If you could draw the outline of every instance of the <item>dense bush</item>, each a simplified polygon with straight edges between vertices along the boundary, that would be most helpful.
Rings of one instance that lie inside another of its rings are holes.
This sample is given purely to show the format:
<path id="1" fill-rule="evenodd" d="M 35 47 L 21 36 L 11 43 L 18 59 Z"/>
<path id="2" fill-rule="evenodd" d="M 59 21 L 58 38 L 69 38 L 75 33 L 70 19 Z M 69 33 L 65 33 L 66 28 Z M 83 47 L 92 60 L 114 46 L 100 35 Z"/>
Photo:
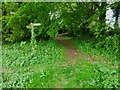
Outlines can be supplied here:
<path id="1" fill-rule="evenodd" d="M 39 37 L 43 39 L 46 38 L 50 38 L 47 36 L 54 37 L 57 33 L 57 29 L 58 31 L 61 27 L 60 21 L 61 21 L 59 17 L 59 10 L 58 10 L 54 8 L 58 6 L 53 4 L 55 3 L 48 3 L 50 4 L 46 3 L 23 3 L 15 13 L 15 14 L 11 16 L 9 14 L 9 19 L 7 19 L 7 20 L 3 18 L 3 21 L 7 22 L 6 23 L 5 25 L 3 22 L 3 36 L 4 36 L 5 32 L 5 31 L 7 27 L 10 28 L 11 34 L 9 33 L 7 33 L 11 35 L 10 36 L 9 38 L 3 37 L 4 39 L 2 40 L 8 41 L 12 41 L 10 42 L 21 40 L 26 38 L 30 38 L 30 30 L 29 30 L 25 27 L 31 23 L 41 23 L 41 26 L 35 29 L 36 35 L 37 36 L 41 36 Z"/>
<path id="2" fill-rule="evenodd" d="M 112 53 L 112 51 L 114 51 L 114 53 L 117 53 L 118 51 L 119 42 L 118 42 L 119 40 L 118 40 L 118 35 L 115 34 L 115 35 L 112 36 L 103 37 L 98 40 L 95 45 L 96 48 L 104 48 L 106 51 L 109 51 L 109 53 Z M 111 51 L 111 52 L 110 52 Z"/>
<path id="3" fill-rule="evenodd" d="M 58 33 L 62 33 L 66 32 L 70 35 L 68 36 L 77 37 L 78 37 L 82 35 L 86 35 L 92 37 L 94 37 L 97 42 L 93 45 L 96 47 L 101 47 L 106 49 L 106 50 L 110 49 L 115 50 L 116 53 L 118 50 L 118 39 L 117 39 L 119 32 L 120 32 L 117 24 L 115 24 L 115 29 L 114 29 L 110 27 L 105 24 L 105 16 L 106 8 L 109 7 L 116 9 L 115 11 L 116 19 L 118 15 L 118 14 L 119 4 L 117 3 L 110 5 L 108 5 L 104 2 L 101 3 L 101 6 L 99 2 L 93 3 L 89 3 L 85 2 L 81 3 L 42 3 L 34 2 L 36 3 L 31 2 L 27 3 L 16 3 L 10 2 L 12 3 L 3 3 L 3 18 L 2 16 L 3 25 L 2 34 L 3 32 L 2 38 L 3 36 L 3 43 L 4 41 L 8 41 L 12 42 L 25 40 L 31 38 L 31 31 L 25 27 L 28 25 L 32 22 L 33 23 L 41 23 L 41 26 L 36 28 L 35 29 L 35 36 L 37 40 L 38 40 L 42 39 L 47 40 L 51 38 L 54 38 Z M 10 14 L 11 10 L 12 11 L 16 13 L 13 15 Z"/>

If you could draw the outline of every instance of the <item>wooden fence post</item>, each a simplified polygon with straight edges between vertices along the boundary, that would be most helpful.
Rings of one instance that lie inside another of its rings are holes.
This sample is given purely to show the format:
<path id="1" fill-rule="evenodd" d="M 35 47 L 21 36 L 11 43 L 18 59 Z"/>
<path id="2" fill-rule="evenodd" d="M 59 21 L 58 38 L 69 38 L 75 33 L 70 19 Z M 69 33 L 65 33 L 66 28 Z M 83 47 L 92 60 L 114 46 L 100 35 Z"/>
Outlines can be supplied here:
<path id="1" fill-rule="evenodd" d="M 40 26 L 42 24 L 38 23 L 34 23 L 36 24 L 31 23 L 27 26 L 26 27 L 26 28 L 31 29 L 31 41 L 32 51 L 34 52 L 35 51 L 36 43 L 35 34 L 34 30 L 34 26 Z"/>

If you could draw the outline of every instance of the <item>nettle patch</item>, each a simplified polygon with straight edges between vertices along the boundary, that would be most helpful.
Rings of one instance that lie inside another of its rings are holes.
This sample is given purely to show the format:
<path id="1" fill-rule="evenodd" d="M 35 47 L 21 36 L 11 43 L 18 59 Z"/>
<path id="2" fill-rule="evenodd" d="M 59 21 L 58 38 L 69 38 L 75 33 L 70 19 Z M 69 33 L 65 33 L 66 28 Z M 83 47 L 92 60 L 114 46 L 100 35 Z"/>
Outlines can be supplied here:
<path id="1" fill-rule="evenodd" d="M 30 76 L 31 77 L 32 77 L 34 69 L 33 68 L 37 66 L 40 65 L 39 67 L 41 67 L 40 69 L 42 68 L 41 66 L 43 63 L 43 67 L 44 65 L 46 69 L 49 65 L 53 64 L 57 64 L 64 63 L 60 61 L 63 60 L 64 60 L 64 51 L 65 51 L 63 47 L 57 42 L 53 40 L 48 40 L 50 41 L 41 41 L 35 44 L 37 45 L 35 49 L 34 53 L 33 55 L 31 47 L 30 42 L 24 42 L 12 44 L 9 44 L 9 48 L 7 43 L 7 45 L 3 45 L 3 49 L 2 53 L 3 59 L 2 64 L 3 62 L 3 87 L 26 87 L 27 84 L 31 82 Z M 37 67 L 36 69 L 36 70 L 40 68 Z"/>
<path id="2" fill-rule="evenodd" d="M 55 45 L 55 44 L 60 45 L 56 43 L 58 42 L 53 41 L 49 40 L 51 41 L 46 42 L 48 41 L 40 41 L 35 49 L 34 54 L 31 52 L 33 52 L 31 48 L 30 43 L 21 42 L 21 44 L 18 43 L 11 45 L 10 46 L 5 48 L 3 45 L 3 53 L 2 51 L 3 59 L 3 64 L 7 65 L 6 66 L 6 67 L 9 66 L 9 65 L 14 67 L 15 66 L 28 66 L 30 64 L 35 64 L 44 63 L 42 62 L 50 63 L 55 61 L 56 62 L 60 59 L 62 54 L 63 54 L 62 51 L 63 50 Z"/>
<path id="3" fill-rule="evenodd" d="M 93 83 L 91 84 L 98 86 L 96 87 L 105 88 L 116 88 L 120 87 L 119 82 L 118 75 L 118 71 L 113 69 L 110 70 L 110 69 L 104 66 L 100 65 L 98 65 L 98 69 L 93 70 L 96 72 L 94 73 L 97 73 L 95 77 L 92 81 Z"/>

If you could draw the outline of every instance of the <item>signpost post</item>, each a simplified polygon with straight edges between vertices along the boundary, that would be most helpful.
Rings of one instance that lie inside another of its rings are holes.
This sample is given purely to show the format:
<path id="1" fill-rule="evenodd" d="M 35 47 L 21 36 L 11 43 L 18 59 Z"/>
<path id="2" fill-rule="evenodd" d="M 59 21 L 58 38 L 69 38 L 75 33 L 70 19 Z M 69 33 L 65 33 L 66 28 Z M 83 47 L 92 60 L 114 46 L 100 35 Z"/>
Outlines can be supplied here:
<path id="1" fill-rule="evenodd" d="M 32 50 L 34 51 L 36 46 L 36 42 L 35 37 L 34 27 L 42 25 L 39 23 L 31 23 L 27 26 L 26 27 L 27 29 L 31 29 L 31 40 Z"/>

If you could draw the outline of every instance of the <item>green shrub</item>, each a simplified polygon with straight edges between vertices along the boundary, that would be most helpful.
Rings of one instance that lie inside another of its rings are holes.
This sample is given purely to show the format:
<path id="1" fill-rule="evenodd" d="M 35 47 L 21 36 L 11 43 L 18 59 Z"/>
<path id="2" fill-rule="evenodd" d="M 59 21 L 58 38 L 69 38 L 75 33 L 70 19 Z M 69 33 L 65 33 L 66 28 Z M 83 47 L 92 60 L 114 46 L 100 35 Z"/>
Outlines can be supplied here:
<path id="1" fill-rule="evenodd" d="M 114 70 L 110 70 L 109 68 L 103 66 L 99 66 L 98 69 L 94 69 L 94 70 L 96 74 L 95 78 L 92 80 L 96 82 L 93 83 L 98 87 L 103 88 L 119 88 L 120 87 L 119 82 L 118 75 L 118 71 Z"/>
<path id="2" fill-rule="evenodd" d="M 110 53 L 112 53 L 113 50 L 115 55 L 118 51 L 118 45 L 119 47 L 118 43 L 119 45 L 118 39 L 118 35 L 115 34 L 112 36 L 103 37 L 99 39 L 98 40 L 95 45 L 96 48 L 103 48 L 109 52 Z"/>

